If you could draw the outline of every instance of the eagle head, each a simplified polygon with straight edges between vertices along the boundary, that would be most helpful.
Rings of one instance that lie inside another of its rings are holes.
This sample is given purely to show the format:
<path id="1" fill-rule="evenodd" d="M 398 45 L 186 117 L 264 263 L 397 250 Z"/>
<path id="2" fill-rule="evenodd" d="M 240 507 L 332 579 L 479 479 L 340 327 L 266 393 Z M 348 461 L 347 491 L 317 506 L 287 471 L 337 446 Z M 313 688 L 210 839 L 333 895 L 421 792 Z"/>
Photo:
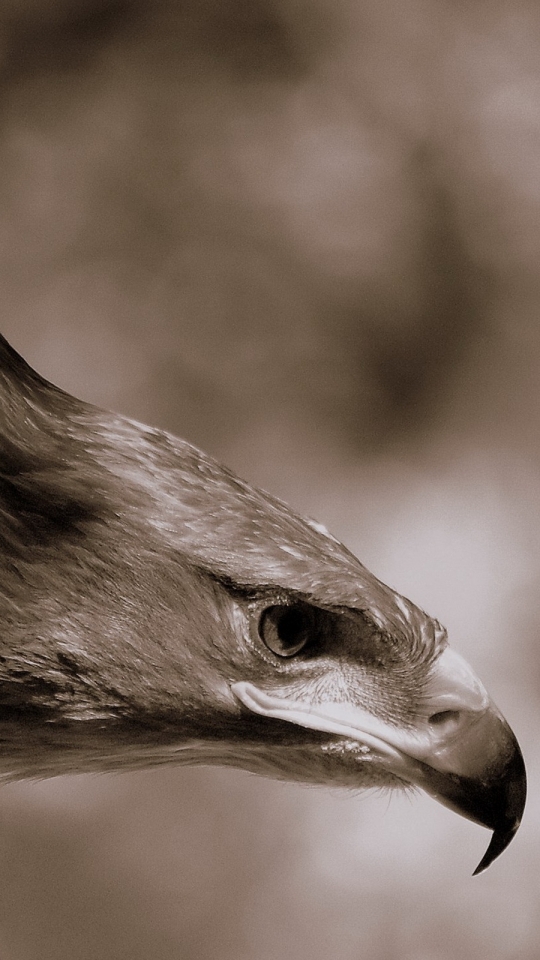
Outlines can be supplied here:
<path id="1" fill-rule="evenodd" d="M 0 730 L 4 778 L 32 777 L 175 762 L 230 764 L 284 779 L 361 788 L 419 786 L 440 801 L 494 832 L 488 849 L 476 872 L 486 867 L 509 843 L 520 823 L 527 793 L 524 763 L 514 735 L 466 661 L 450 649 L 443 626 L 379 580 L 318 523 L 298 517 L 284 503 L 251 486 L 183 440 L 80 402 L 42 379 L 0 337 L 0 617 Z"/>

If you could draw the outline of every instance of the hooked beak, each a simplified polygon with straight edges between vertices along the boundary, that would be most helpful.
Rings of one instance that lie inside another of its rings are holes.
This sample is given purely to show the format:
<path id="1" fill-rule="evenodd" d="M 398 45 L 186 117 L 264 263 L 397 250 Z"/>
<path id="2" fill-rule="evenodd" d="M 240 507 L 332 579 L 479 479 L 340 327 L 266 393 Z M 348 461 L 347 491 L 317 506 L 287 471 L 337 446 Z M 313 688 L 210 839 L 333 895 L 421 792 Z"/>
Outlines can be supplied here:
<path id="1" fill-rule="evenodd" d="M 514 734 L 465 660 L 447 646 L 434 664 L 428 679 L 417 722 L 412 729 L 397 728 L 352 703 L 331 701 L 316 704 L 270 695 L 247 681 L 232 684 L 232 691 L 245 707 L 256 713 L 361 742 L 369 748 L 387 770 L 407 782 L 420 787 L 436 799 L 466 817 L 494 831 L 491 842 L 474 875 L 486 869 L 509 844 L 520 825 L 526 798 L 526 776 L 523 758 Z"/>

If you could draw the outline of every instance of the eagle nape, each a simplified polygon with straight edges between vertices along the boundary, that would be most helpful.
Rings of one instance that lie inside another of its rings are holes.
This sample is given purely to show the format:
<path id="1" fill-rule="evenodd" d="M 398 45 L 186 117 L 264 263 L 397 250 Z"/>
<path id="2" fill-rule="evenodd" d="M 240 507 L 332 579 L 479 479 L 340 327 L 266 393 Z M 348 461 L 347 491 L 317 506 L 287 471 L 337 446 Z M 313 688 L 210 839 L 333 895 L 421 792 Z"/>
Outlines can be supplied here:
<path id="1" fill-rule="evenodd" d="M 284 779 L 357 788 L 417 786 L 459 813 L 494 831 L 490 845 L 475 873 L 485 869 L 507 846 L 519 826 L 526 799 L 525 767 L 516 738 L 468 664 L 449 647 L 445 630 L 422 610 L 376 578 L 319 523 L 295 515 L 284 503 L 252 487 L 184 440 L 81 402 L 44 380 L 0 336 L 0 739 L 0 778 L 7 780 L 83 772 L 129 769 L 172 762 L 226 764 Z"/>

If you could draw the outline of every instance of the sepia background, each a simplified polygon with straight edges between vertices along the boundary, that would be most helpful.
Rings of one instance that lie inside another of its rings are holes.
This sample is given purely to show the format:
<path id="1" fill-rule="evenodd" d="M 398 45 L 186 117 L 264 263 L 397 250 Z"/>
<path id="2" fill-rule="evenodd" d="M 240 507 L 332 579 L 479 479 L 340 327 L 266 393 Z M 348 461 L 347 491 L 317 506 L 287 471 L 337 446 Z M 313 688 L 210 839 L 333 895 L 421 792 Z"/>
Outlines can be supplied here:
<path id="1" fill-rule="evenodd" d="M 531 792 L 522 828 L 506 853 L 484 875 L 471 878 L 490 835 L 425 797 L 371 796 L 275 783 L 230 770 L 185 768 L 11 785 L 0 790 L 0 960 L 465 960 L 536 960 L 540 947 L 539 713 L 540 447 L 540 8 L 536 2 L 472 0 L 0 0 L 0 293 L 2 333 L 44 376 L 85 399 L 178 433 L 330 528 L 375 573 L 445 623 L 454 646 L 472 662 L 513 726 L 525 752 Z"/>

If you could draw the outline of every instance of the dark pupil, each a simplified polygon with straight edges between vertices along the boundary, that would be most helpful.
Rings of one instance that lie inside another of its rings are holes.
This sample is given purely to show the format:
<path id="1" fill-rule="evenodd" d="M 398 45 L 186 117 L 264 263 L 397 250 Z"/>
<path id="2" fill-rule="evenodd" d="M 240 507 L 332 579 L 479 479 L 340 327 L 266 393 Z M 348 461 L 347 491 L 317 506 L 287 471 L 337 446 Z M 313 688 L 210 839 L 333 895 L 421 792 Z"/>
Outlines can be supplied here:
<path id="1" fill-rule="evenodd" d="M 276 622 L 276 626 L 279 638 L 285 647 L 292 647 L 303 641 L 306 625 L 306 619 L 303 613 L 300 609 L 292 607 L 286 609 L 278 615 Z"/>
<path id="2" fill-rule="evenodd" d="M 259 625 L 259 631 L 261 638 L 269 649 L 281 656 L 292 656 L 304 648 L 310 636 L 311 619 L 308 613 L 298 605 L 285 606 L 278 605 L 267 608 L 263 613 Z"/>

